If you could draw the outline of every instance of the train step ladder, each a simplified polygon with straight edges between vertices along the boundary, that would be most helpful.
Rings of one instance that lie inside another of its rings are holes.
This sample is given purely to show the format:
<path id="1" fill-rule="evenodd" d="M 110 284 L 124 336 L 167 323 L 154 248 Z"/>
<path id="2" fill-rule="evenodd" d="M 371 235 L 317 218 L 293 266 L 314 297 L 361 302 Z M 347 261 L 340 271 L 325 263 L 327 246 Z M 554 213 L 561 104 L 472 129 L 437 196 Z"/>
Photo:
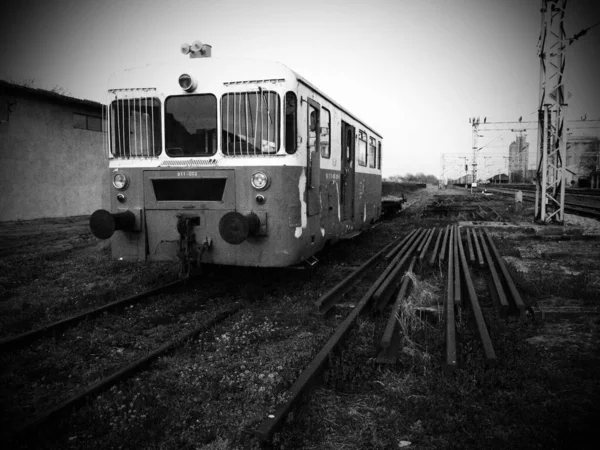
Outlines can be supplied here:
<path id="1" fill-rule="evenodd" d="M 310 267 L 312 267 L 316 265 L 319 261 L 315 256 L 309 256 L 304 262 Z"/>

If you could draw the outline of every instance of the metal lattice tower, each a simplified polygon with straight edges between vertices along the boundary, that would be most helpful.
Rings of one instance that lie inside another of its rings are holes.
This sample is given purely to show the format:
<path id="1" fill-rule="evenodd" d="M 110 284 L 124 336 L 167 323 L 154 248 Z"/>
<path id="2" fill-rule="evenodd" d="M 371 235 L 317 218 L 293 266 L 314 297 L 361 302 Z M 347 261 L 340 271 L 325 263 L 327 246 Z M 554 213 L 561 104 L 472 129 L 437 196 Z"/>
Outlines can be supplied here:
<path id="1" fill-rule="evenodd" d="M 564 73 L 567 42 L 564 27 L 564 17 L 567 0 L 542 0 L 542 17 L 539 47 L 540 64 L 540 97 L 538 115 L 539 121 L 536 180 L 535 221 L 564 223 L 565 172 L 566 152 L 566 130 L 563 125 L 566 113 Z"/>

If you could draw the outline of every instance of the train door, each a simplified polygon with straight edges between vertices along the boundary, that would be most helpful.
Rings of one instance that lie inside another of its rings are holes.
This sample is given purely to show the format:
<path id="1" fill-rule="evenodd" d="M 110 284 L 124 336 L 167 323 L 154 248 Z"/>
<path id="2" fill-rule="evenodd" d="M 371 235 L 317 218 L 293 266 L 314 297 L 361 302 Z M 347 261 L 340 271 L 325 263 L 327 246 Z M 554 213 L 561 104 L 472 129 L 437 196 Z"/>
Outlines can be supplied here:
<path id="1" fill-rule="evenodd" d="M 355 144 L 355 128 L 342 120 L 342 146 L 341 169 L 341 177 L 340 204 L 342 208 L 342 221 L 347 220 L 352 220 L 354 211 L 354 186 L 355 170 L 354 166 Z"/>
<path id="2" fill-rule="evenodd" d="M 307 204 L 308 202 L 307 213 L 309 217 L 320 212 L 320 154 L 319 150 L 320 122 L 319 118 L 320 114 L 320 104 L 309 98 L 307 101 L 308 110 L 307 119 L 307 179 L 306 187 L 307 191 Z"/>

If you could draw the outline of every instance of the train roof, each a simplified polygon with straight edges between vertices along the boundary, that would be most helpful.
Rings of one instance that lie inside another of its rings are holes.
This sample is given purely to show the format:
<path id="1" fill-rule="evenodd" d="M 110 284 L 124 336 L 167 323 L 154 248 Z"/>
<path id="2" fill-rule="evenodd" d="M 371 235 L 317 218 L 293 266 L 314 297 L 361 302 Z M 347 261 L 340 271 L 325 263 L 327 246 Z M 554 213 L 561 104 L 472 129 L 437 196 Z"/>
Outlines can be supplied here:
<path id="1" fill-rule="evenodd" d="M 109 90 L 122 90 L 151 87 L 140 85 L 140 80 L 144 80 L 146 84 L 153 84 L 152 88 L 164 85 L 164 80 L 176 80 L 180 74 L 188 72 L 196 73 L 204 68 L 210 69 L 210 79 L 219 83 L 234 84 L 254 81 L 255 82 L 286 79 L 295 79 L 317 93 L 338 108 L 362 124 L 381 139 L 381 134 L 371 127 L 301 75 L 280 62 L 249 59 L 226 59 L 211 57 L 207 58 L 185 58 L 158 64 L 149 65 L 127 69 L 117 74 L 113 74 L 109 81 Z"/>
<path id="2" fill-rule="evenodd" d="M 379 133 L 373 128 L 366 123 L 330 97 L 307 80 L 296 72 L 292 71 L 295 75 L 299 82 L 304 84 L 313 90 L 333 104 L 338 108 L 356 120 L 361 123 L 371 131 L 377 135 L 381 139 L 382 137 L 380 133 Z"/>

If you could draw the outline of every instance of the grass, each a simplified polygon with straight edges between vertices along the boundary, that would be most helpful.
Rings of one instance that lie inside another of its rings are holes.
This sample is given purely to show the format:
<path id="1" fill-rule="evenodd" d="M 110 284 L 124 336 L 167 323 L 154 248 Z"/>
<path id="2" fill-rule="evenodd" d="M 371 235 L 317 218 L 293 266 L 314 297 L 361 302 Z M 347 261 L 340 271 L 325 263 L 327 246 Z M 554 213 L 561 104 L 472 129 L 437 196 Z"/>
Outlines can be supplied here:
<path id="1" fill-rule="evenodd" d="M 460 366 L 452 375 L 441 372 L 444 349 L 443 322 L 425 323 L 418 318 L 419 306 L 441 303 L 446 287 L 442 269 L 422 267 L 409 274 L 413 287 L 397 319 L 403 338 L 398 364 L 392 366 L 376 364 L 377 348 L 387 317 L 361 315 L 344 344 L 331 357 L 322 381 L 295 411 L 286 426 L 275 436 L 274 449 L 375 449 L 586 448 L 600 420 L 600 354 L 597 339 L 600 322 L 591 319 L 553 324 L 540 324 L 522 320 L 501 321 L 494 313 L 480 272 L 475 271 L 474 281 L 500 364 L 494 368 L 485 368 L 482 348 L 472 327 L 468 308 L 457 313 Z M 255 270 L 238 276 L 225 295 L 215 288 L 220 275 L 211 275 L 210 282 L 197 287 L 215 303 L 244 298 L 247 308 L 168 357 L 157 360 L 150 369 L 102 394 L 52 429 L 48 439 L 37 441 L 37 447 L 78 449 L 131 448 L 166 449 L 253 449 L 258 447 L 252 433 L 265 415 L 286 400 L 288 390 L 348 311 L 342 308 L 323 319 L 315 314 L 312 302 L 349 271 L 346 266 L 368 258 L 377 247 L 417 226 L 445 226 L 444 218 L 423 218 L 418 207 L 403 212 L 397 220 L 383 222 L 374 233 L 364 233 L 353 241 L 331 248 L 314 274 L 301 279 L 281 273 L 269 280 Z M 158 333 L 175 319 L 176 313 L 189 313 L 187 306 L 194 296 L 173 309 L 161 308 L 130 316 L 157 325 Z M 121 330 L 123 322 L 115 320 L 110 354 L 118 359 L 118 350 L 129 351 L 132 345 L 145 350 L 155 347 L 150 337 L 129 342 Z M 549 288 L 566 292 L 567 284 L 542 275 L 530 297 L 545 295 Z M 142 265 L 114 267 L 114 277 L 140 276 L 148 268 Z M 100 351 L 102 336 L 83 326 L 90 352 Z M 83 257 L 61 267 L 66 272 L 93 275 L 95 270 L 75 268 L 83 261 L 91 261 Z M 35 279 L 62 270 L 52 264 L 36 266 Z M 508 205 L 492 204 L 507 219 L 513 220 Z M 504 255 L 512 242 L 503 242 L 500 250 Z M 90 371 L 107 368 L 91 364 Z M 594 279 L 580 279 L 594 287 Z M 9 289 L 25 289 L 27 282 Z M 57 353 L 57 368 L 59 360 L 70 361 Z M 159 268 L 150 275 L 161 277 Z"/>
<path id="2" fill-rule="evenodd" d="M 414 286 L 397 319 L 403 338 L 399 362 L 394 366 L 378 366 L 373 357 L 384 322 L 359 322 L 347 343 L 333 358 L 323 386 L 312 395 L 292 426 L 282 432 L 276 443 L 286 449 L 354 449 L 371 448 L 464 449 L 497 448 L 526 449 L 593 448 L 595 429 L 600 420 L 600 347 L 596 338 L 600 330 L 600 320 L 585 319 L 575 324 L 569 322 L 559 325 L 534 323 L 526 320 L 501 321 L 492 310 L 486 283 L 480 281 L 481 271 L 475 271 L 475 285 L 500 364 L 492 368 L 485 368 L 483 352 L 468 309 L 457 313 L 459 368 L 452 374 L 445 376 L 440 368 L 444 349 L 443 323 L 433 326 L 421 322 L 416 313 L 418 306 L 439 302 L 444 294 L 445 282 L 438 271 L 427 269 L 422 274 L 426 281 L 413 273 L 408 274 Z M 595 280 L 585 275 L 576 283 L 568 283 L 546 273 L 535 283 L 522 282 L 519 287 L 538 297 L 551 293 L 576 296 L 598 304 Z M 509 206 L 494 205 L 507 221 L 521 221 L 529 212 L 513 214 Z M 420 213 L 415 209 L 413 217 L 418 218 Z"/>

